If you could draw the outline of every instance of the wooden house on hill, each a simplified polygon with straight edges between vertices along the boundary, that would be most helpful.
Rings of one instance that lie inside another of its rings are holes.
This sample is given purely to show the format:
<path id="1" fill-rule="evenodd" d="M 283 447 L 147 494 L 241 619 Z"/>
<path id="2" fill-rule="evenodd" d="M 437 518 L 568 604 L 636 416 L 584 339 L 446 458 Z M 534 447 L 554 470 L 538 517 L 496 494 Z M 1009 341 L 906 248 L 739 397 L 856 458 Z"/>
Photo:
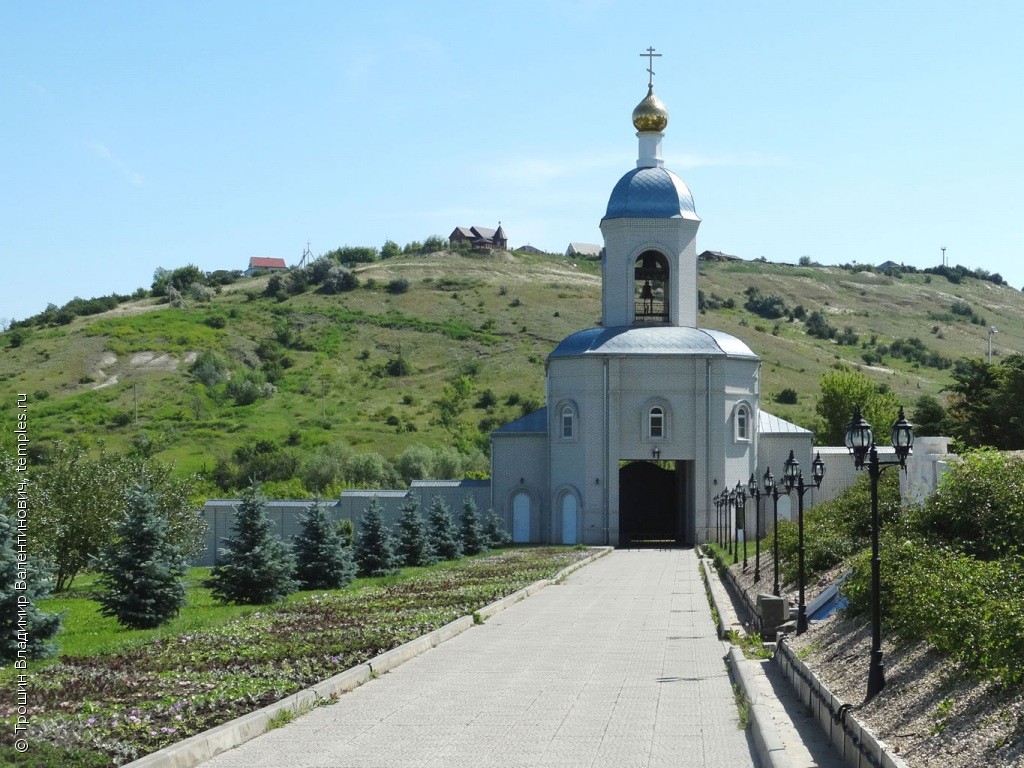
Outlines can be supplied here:
<path id="1" fill-rule="evenodd" d="M 449 236 L 450 243 L 469 242 L 473 248 L 488 249 L 498 249 L 505 250 L 508 246 L 507 235 L 500 223 L 497 230 L 477 226 L 465 227 L 456 227 Z"/>

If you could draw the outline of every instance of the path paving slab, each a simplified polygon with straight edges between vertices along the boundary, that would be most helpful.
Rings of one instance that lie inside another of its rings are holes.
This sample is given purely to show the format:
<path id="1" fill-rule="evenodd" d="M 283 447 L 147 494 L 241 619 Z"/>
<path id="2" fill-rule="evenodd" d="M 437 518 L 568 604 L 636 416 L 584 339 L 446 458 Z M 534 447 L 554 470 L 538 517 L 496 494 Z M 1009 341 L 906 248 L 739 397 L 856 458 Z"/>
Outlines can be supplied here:
<path id="1" fill-rule="evenodd" d="M 206 768 L 382 768 L 497 766 L 504 768 L 666 766 L 754 767 L 753 746 L 740 724 L 725 659 L 728 646 L 717 638 L 692 550 L 616 551 L 456 637 L 296 720 L 203 763 Z"/>

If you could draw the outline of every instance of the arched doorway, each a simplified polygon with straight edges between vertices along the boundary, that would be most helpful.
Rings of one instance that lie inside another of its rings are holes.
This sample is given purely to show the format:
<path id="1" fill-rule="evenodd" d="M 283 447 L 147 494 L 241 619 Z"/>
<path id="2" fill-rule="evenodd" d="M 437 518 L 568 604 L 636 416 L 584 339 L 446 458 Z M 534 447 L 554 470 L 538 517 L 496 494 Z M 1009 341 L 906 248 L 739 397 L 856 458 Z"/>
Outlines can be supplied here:
<path id="1" fill-rule="evenodd" d="M 528 543 L 530 540 L 531 526 L 531 504 L 529 495 L 524 492 L 517 492 L 513 498 L 512 504 L 513 516 L 513 543 Z"/>
<path id="2" fill-rule="evenodd" d="M 574 544 L 578 543 L 578 504 L 576 496 L 572 493 L 565 493 L 562 497 L 561 502 L 562 524 L 562 544 Z"/>
<path id="3" fill-rule="evenodd" d="M 619 546 L 634 546 L 683 543 L 684 538 L 680 472 L 678 468 L 666 468 L 658 463 L 646 461 L 635 461 L 623 465 L 619 471 Z"/>

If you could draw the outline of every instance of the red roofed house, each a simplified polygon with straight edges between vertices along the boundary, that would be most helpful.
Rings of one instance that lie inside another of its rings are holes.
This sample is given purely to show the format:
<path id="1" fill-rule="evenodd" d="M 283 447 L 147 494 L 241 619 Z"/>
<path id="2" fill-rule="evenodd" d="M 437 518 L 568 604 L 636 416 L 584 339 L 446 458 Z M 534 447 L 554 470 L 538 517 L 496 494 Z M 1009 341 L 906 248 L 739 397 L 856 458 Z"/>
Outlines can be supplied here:
<path id="1" fill-rule="evenodd" d="M 247 276 L 269 271 L 278 271 L 287 270 L 287 266 L 284 260 L 280 258 L 258 257 L 250 257 L 248 269 L 243 273 Z"/>

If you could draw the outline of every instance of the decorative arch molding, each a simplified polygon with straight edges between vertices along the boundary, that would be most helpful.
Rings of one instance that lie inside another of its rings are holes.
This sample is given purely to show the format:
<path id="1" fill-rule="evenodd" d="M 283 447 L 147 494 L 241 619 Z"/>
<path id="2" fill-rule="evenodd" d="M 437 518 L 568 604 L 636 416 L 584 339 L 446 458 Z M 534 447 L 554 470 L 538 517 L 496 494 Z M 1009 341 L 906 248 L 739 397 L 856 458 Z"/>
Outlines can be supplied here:
<path id="1" fill-rule="evenodd" d="M 558 531 L 558 537 L 561 544 L 573 544 L 580 543 L 582 539 L 582 501 L 581 494 L 575 486 L 566 484 L 560 486 L 555 490 L 554 497 L 552 530 Z"/>
<path id="2" fill-rule="evenodd" d="M 571 399 L 562 399 L 554 409 L 554 416 L 553 433 L 557 442 L 575 442 L 579 441 L 580 419 L 580 412 L 577 403 Z"/>
<path id="3" fill-rule="evenodd" d="M 673 426 L 673 412 L 667 400 L 661 397 L 651 397 L 641 407 L 640 420 L 641 433 L 645 442 L 654 442 L 658 443 L 670 440 Z M 656 429 L 660 422 L 660 430 Z"/>
<path id="4" fill-rule="evenodd" d="M 733 441 L 739 443 L 752 443 L 754 436 L 754 409 L 751 403 L 745 399 L 739 401 L 734 405 L 731 416 L 733 431 Z"/>

